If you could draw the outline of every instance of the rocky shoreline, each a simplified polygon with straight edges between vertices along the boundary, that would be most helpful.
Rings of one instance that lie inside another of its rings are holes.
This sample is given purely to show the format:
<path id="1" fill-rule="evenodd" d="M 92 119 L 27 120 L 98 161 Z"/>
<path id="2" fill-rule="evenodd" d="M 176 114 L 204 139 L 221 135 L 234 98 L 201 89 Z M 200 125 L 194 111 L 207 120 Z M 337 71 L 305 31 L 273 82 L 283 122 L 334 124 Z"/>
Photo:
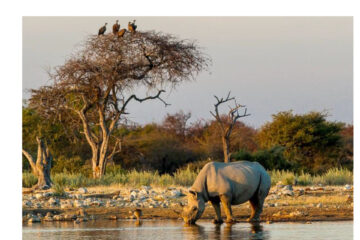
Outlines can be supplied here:
<path id="1" fill-rule="evenodd" d="M 187 202 L 185 195 L 187 189 L 183 187 L 161 188 L 153 188 L 149 186 L 143 186 L 139 188 L 129 188 L 123 187 L 99 190 L 90 188 L 68 189 L 63 195 L 59 196 L 50 190 L 33 192 L 23 188 L 23 223 L 28 224 L 39 222 L 66 221 L 72 221 L 76 224 L 86 221 L 128 219 L 134 218 L 132 211 L 136 209 L 141 209 L 143 219 L 178 219 L 181 206 Z M 349 185 L 340 187 L 326 186 L 298 187 L 279 183 L 271 189 L 264 205 L 262 220 L 269 223 L 280 221 L 303 221 L 307 222 L 316 221 L 353 220 L 353 187 Z M 246 220 L 250 213 L 249 203 L 233 206 L 233 213 L 236 219 L 241 222 Z M 211 206 L 208 203 L 202 219 L 212 219 L 215 214 Z"/>

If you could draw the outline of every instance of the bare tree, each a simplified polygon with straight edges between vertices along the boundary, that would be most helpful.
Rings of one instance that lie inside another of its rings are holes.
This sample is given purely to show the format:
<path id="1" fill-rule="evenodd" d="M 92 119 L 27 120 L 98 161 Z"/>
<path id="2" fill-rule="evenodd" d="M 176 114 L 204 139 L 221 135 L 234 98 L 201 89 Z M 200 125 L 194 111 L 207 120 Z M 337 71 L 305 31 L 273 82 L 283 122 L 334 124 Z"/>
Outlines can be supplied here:
<path id="1" fill-rule="evenodd" d="M 50 118 L 55 116 L 62 119 L 66 118 L 68 122 L 76 127 L 80 125 L 92 152 L 92 169 L 94 178 L 99 178 L 105 174 L 106 164 L 119 150 L 121 140 L 113 138 L 113 131 L 126 117 L 128 104 L 133 101 L 141 102 L 155 99 L 159 100 L 167 106 L 168 104 L 160 97 L 167 87 L 173 88 L 183 81 L 194 79 L 195 75 L 207 67 L 209 58 L 203 55 L 195 43 L 176 39 L 171 35 L 150 31 L 152 32 L 137 32 L 133 34 L 127 34 L 120 38 L 112 34 L 97 36 L 90 36 L 77 53 L 66 61 L 64 65 L 55 68 L 53 72 L 49 74 L 52 84 L 32 91 L 30 106 L 34 107 L 44 116 Z M 147 96 L 140 97 L 135 94 L 138 89 L 147 89 Z"/>
<path id="2" fill-rule="evenodd" d="M 168 131 L 178 136 L 184 141 L 187 133 L 187 123 L 190 118 L 191 118 L 191 112 L 185 113 L 182 110 L 174 114 L 167 114 L 163 122 L 163 127 Z"/>
<path id="3" fill-rule="evenodd" d="M 215 118 L 217 122 L 221 132 L 221 136 L 222 140 L 224 157 L 224 162 L 226 163 L 230 162 L 230 158 L 231 154 L 229 151 L 230 147 L 230 136 L 233 128 L 236 122 L 239 118 L 245 117 L 250 115 L 251 114 L 247 114 L 247 107 L 246 109 L 244 105 L 241 105 L 237 103 L 235 98 L 234 97 L 230 97 L 230 92 L 229 92 L 226 98 L 227 99 L 221 98 L 220 99 L 216 96 L 214 96 L 217 101 L 218 102 L 214 104 L 215 109 L 215 113 L 211 112 L 210 110 L 211 115 Z M 219 112 L 219 106 L 222 104 L 229 102 L 230 101 L 234 101 L 234 105 L 233 107 L 229 106 L 229 110 L 227 115 L 221 115 Z M 245 108 L 243 114 L 240 114 L 239 111 L 241 108 Z"/>
<path id="4" fill-rule="evenodd" d="M 34 158 L 33 158 L 30 153 L 23 149 L 22 151 L 24 155 L 28 160 L 30 164 L 33 174 L 37 177 L 38 181 L 36 185 L 32 188 L 37 189 L 47 189 L 51 187 L 52 182 L 50 177 L 50 173 L 52 161 L 52 155 L 51 155 L 47 146 L 41 138 L 37 137 L 36 136 L 36 140 L 38 144 L 37 158 L 35 162 Z"/>

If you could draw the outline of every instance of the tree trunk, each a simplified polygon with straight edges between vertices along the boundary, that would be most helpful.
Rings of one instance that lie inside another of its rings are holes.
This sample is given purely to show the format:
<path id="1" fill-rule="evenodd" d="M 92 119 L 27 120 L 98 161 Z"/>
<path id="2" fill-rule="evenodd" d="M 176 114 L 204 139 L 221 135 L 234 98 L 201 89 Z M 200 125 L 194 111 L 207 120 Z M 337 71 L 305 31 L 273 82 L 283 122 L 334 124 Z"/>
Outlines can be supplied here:
<path id="1" fill-rule="evenodd" d="M 110 153 L 110 155 L 107 150 L 108 150 L 108 137 L 105 137 L 101 145 L 96 147 L 92 150 L 92 163 L 93 177 L 94 179 L 98 179 L 104 176 L 105 175 L 106 167 L 108 160 L 114 154 Z M 114 147 L 116 148 L 116 144 Z"/>
<path id="2" fill-rule="evenodd" d="M 52 183 L 50 176 L 50 173 L 52 161 L 52 157 L 50 153 L 48 148 L 43 141 L 43 140 L 37 137 L 36 139 L 38 144 L 38 149 L 37 158 L 36 162 L 34 159 L 28 152 L 23 149 L 22 151 L 25 156 L 28 160 L 30 164 L 33 174 L 37 177 L 38 181 L 36 185 L 32 187 L 35 189 L 47 189 L 51 187 Z"/>
<path id="3" fill-rule="evenodd" d="M 223 149 L 224 157 L 224 161 L 225 163 L 229 163 L 230 161 L 230 156 L 229 149 L 230 143 L 230 139 L 225 137 L 222 137 Z"/>

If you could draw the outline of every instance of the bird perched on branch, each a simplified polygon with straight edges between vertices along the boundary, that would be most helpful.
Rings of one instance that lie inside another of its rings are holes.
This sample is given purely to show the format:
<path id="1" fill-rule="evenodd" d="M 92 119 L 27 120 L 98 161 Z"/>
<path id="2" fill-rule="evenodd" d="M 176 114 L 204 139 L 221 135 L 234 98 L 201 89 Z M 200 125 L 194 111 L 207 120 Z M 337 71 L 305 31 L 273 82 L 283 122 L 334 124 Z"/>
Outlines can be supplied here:
<path id="1" fill-rule="evenodd" d="M 126 28 L 122 29 L 118 32 L 118 37 L 123 37 L 124 33 L 125 35 L 126 29 L 124 29 Z"/>
<path id="2" fill-rule="evenodd" d="M 107 23 L 105 23 L 105 25 L 100 28 L 98 34 L 99 35 L 104 35 L 105 31 L 106 31 L 106 27 Z"/>
<path id="3" fill-rule="evenodd" d="M 118 24 L 118 21 L 120 20 L 116 20 L 116 22 L 113 26 L 113 34 L 116 35 L 117 35 L 118 31 L 119 33 L 120 28 L 120 24 Z"/>
<path id="4" fill-rule="evenodd" d="M 138 25 L 135 25 L 136 20 L 133 20 L 132 24 L 131 22 L 128 22 L 128 29 L 131 33 L 135 33 L 137 26 Z"/>

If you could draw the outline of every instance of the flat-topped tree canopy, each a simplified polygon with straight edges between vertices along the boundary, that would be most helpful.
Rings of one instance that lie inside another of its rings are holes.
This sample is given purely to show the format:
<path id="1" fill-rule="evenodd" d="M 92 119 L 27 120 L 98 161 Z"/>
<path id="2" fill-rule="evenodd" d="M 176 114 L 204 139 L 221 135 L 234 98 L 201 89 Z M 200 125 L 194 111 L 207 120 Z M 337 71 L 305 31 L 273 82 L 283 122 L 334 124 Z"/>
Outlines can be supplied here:
<path id="1" fill-rule="evenodd" d="M 140 102 L 153 99 L 158 99 L 166 105 L 168 104 L 160 97 L 166 88 L 174 88 L 182 82 L 194 79 L 199 72 L 207 68 L 210 58 L 201 52 L 200 48 L 194 41 L 180 40 L 172 35 L 153 31 L 144 32 L 126 33 L 122 38 L 112 34 L 89 36 L 79 49 L 62 65 L 55 68 L 49 74 L 52 85 L 30 90 L 32 94 L 29 105 L 36 108 L 39 113 L 48 118 L 67 115 L 69 119 L 74 118 L 74 113 L 78 116 L 77 120 L 70 121 L 79 123 L 78 119 L 80 118 L 86 138 L 93 150 L 93 155 L 99 155 L 101 151 L 104 156 L 108 155 L 109 142 L 104 143 L 107 139 L 120 119 L 126 112 L 127 104 L 132 100 Z M 154 94 L 141 98 L 136 96 L 134 90 L 144 87 Z M 101 131 L 93 131 L 96 125 L 100 126 Z M 116 143 L 113 149 L 115 154 Z M 93 159 L 94 163 L 98 161 Z"/>

